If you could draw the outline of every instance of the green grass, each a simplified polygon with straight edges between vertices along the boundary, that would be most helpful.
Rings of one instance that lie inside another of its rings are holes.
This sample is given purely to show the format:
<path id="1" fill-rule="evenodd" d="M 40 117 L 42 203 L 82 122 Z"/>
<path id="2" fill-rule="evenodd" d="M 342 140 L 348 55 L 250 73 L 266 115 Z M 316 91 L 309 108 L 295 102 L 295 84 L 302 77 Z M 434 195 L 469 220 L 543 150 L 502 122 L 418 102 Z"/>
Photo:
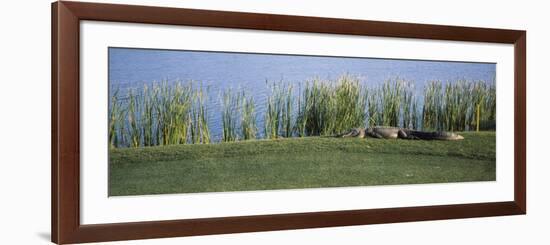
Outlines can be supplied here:
<path id="1" fill-rule="evenodd" d="M 458 182 L 471 181 L 495 181 L 495 132 L 463 132 L 464 141 L 441 141 L 397 140 L 315 137 L 311 137 L 233 142 L 217 144 L 177 145 L 131 148 L 110 148 L 109 181 L 109 196 L 154 194 L 237 191 L 280 189 L 378 185 Z"/>

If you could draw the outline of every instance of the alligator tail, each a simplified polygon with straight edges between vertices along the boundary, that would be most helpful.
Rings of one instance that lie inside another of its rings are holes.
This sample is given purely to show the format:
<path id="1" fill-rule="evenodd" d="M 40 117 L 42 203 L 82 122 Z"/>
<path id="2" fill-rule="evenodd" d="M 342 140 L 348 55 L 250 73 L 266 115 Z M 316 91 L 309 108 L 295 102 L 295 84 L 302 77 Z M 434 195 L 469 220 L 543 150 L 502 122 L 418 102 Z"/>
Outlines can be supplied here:
<path id="1" fill-rule="evenodd" d="M 449 132 L 432 132 L 414 131 L 410 131 L 408 136 L 411 138 L 426 140 L 460 140 L 464 139 L 464 137 L 455 133 Z"/>

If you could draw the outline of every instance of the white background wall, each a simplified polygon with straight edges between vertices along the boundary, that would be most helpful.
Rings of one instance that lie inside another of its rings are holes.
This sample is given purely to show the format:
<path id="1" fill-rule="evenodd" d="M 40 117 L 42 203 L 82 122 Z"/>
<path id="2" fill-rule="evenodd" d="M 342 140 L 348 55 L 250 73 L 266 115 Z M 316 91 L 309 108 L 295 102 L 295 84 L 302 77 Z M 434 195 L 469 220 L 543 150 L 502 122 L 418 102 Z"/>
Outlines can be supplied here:
<path id="1" fill-rule="evenodd" d="M 379 20 L 518 29 L 527 29 L 528 123 L 528 215 L 522 216 L 455 220 L 300 230 L 134 241 L 116 244 L 295 244 L 333 244 L 337 243 L 354 244 L 511 244 L 549 244 L 548 231 L 550 215 L 550 170 L 545 127 L 550 120 L 547 109 L 550 71 L 550 30 L 547 24 L 550 19 L 545 1 L 524 1 L 509 3 L 502 1 L 474 1 L 464 0 L 454 3 L 442 1 L 354 1 L 348 0 L 328 1 L 266 0 L 262 1 L 244 0 L 192 0 L 186 1 L 168 0 L 162 1 L 142 0 L 120 1 L 109 0 L 108 2 L 209 9 Z M 50 220 L 50 0 L 33 0 L 29 1 L 4 1 L 0 17 L 0 165 L 0 189 L 1 193 L 0 210 L 0 244 L 47 244 L 49 240 Z"/>

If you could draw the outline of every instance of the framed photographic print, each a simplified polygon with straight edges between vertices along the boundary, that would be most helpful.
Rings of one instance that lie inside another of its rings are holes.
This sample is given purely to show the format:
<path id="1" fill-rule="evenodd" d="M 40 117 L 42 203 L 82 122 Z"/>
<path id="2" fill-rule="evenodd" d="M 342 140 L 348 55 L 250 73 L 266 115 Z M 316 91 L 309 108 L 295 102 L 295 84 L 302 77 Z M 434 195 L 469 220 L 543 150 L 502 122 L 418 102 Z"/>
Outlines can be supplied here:
<path id="1" fill-rule="evenodd" d="M 310 17 L 59 1 L 52 4 L 52 241 L 60 244 L 276 230 L 526 214 L 525 135 L 526 31 Z"/>

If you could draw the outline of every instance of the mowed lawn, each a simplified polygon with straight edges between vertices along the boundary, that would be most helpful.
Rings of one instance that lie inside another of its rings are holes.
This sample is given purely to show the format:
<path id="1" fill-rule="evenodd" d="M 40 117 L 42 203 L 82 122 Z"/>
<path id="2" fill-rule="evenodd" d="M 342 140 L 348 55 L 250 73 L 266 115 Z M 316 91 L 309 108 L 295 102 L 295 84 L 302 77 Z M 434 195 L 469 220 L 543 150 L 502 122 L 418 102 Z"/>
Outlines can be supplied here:
<path id="1" fill-rule="evenodd" d="M 465 140 L 457 141 L 389 140 L 380 139 L 334 138 L 316 137 L 263 140 L 203 145 L 182 145 L 116 149 L 110 150 L 109 177 L 109 196 L 156 194 L 237 191 L 283 189 L 405 184 L 477 181 L 492 181 L 496 179 L 495 144 L 495 132 L 463 132 Z"/>

